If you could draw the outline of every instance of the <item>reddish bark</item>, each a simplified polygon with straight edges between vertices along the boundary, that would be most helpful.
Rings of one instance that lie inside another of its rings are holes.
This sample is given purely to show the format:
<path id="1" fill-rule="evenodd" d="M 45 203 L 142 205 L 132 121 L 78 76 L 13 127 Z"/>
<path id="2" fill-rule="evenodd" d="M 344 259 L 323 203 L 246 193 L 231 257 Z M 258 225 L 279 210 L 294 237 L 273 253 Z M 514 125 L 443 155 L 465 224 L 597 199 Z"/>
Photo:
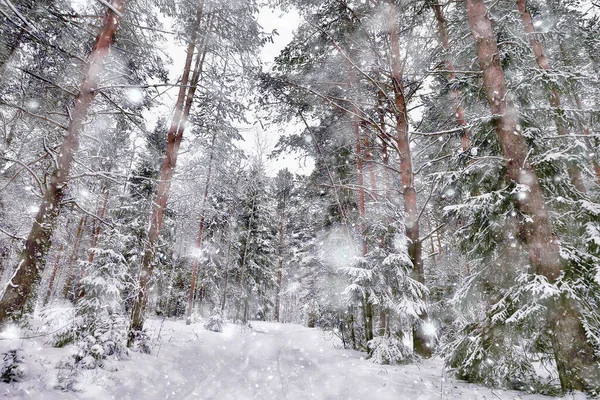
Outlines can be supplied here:
<path id="1" fill-rule="evenodd" d="M 562 264 L 558 239 L 553 232 L 535 170 L 526 158 L 529 151 L 518 125 L 518 113 L 508 98 L 505 79 L 498 55 L 498 49 L 491 23 L 487 16 L 484 0 L 465 0 L 471 33 L 476 41 L 478 57 L 483 74 L 484 85 L 492 114 L 496 116 L 495 126 L 505 160 L 507 173 L 511 180 L 529 188 L 524 196 L 518 196 L 517 204 L 521 212 L 528 217 L 523 220 L 526 244 L 528 245 L 530 262 L 536 268 L 536 273 L 547 278 L 553 284 L 561 274 Z M 549 327 L 552 333 L 552 339 L 556 362 L 562 387 L 566 390 L 585 390 L 593 387 L 600 373 L 593 349 L 587 341 L 581 321 L 581 315 L 573 301 L 562 294 L 558 299 L 547 301 Z"/>
<path id="2" fill-rule="evenodd" d="M 516 3 L 521 16 L 525 31 L 529 37 L 531 46 L 539 68 L 545 71 L 550 71 L 551 69 L 549 61 L 544 51 L 540 41 L 535 38 L 535 31 L 531 15 L 527 9 L 526 4 L 526 0 L 517 0 Z M 586 193 L 586 189 L 583 180 L 580 168 L 573 161 L 567 161 L 567 170 L 571 182 L 581 193 Z M 549 98 L 549 102 L 552 109 L 557 113 L 561 113 L 561 100 L 559 92 L 556 88 L 552 88 Z M 568 136 L 568 132 L 564 124 L 561 120 L 561 115 L 556 115 L 554 119 L 557 129 L 558 134 L 564 136 Z"/>
<path id="3" fill-rule="evenodd" d="M 378 195 L 376 179 L 375 168 L 373 160 L 373 157 L 371 145 L 368 135 L 364 135 L 365 156 L 365 160 L 368 164 L 370 185 L 371 190 L 373 198 L 377 201 L 379 196 Z"/>
<path id="4" fill-rule="evenodd" d="M 385 95 L 380 91 L 378 94 L 378 107 L 379 123 L 381 128 L 382 154 L 382 159 L 384 167 L 385 198 L 389 201 L 391 200 L 391 181 L 389 165 L 389 159 L 388 146 L 387 141 L 390 139 L 386 129 L 385 120 L 385 111 L 383 105 L 383 99 Z"/>
<path id="5" fill-rule="evenodd" d="M 449 56 L 450 47 L 448 33 L 447 34 L 445 19 L 440 5 L 436 0 L 436 3 L 432 5 L 436 18 L 442 47 L 446 55 L 445 60 L 446 67 L 448 71 L 447 74 L 448 81 L 451 82 L 456 78 L 456 70 L 454 64 Z M 470 136 L 464 114 L 464 109 L 460 103 L 461 95 L 460 91 L 457 89 L 452 89 L 451 94 L 458 125 L 463 128 L 461 132 L 461 144 L 463 152 L 467 150 L 470 146 Z"/>
<path id="6" fill-rule="evenodd" d="M 396 15 L 392 12 L 390 22 L 390 42 L 394 92 L 395 96 L 395 109 L 397 144 L 400 161 L 400 169 L 405 215 L 405 228 L 408 241 L 408 254 L 413 264 L 413 279 L 423 284 L 425 283 L 424 274 L 424 268 L 422 256 L 422 243 L 420 239 L 417 202 L 408 131 L 408 117 L 402 77 L 403 73 L 402 60 L 400 54 L 400 48 Z M 426 310 L 420 310 L 419 315 L 420 321 L 413 327 L 413 347 L 416 353 L 424 357 L 430 357 L 432 353 L 431 344 L 432 337 L 425 332 L 424 325 L 428 320 L 428 316 Z"/>
<path id="7" fill-rule="evenodd" d="M 120 22 L 120 16 L 124 8 L 125 0 L 113 0 L 111 8 L 107 9 L 100 31 L 97 36 L 90 55 L 89 60 L 79 92 L 75 98 L 70 122 L 63 142 L 59 150 L 56 168 L 52 172 L 49 184 L 22 253 L 15 273 L 8 285 L 0 303 L 0 323 L 4 323 L 8 317 L 17 318 L 24 312 L 31 294 L 39 282 L 46 255 L 51 245 L 51 237 L 54 231 L 57 218 L 60 212 L 74 158 L 79 146 L 79 136 L 84 127 L 90 106 L 97 92 L 95 90 L 99 85 L 104 60 L 107 56 Z"/>
<path id="8" fill-rule="evenodd" d="M 368 250 L 366 236 L 366 215 L 365 200 L 364 179 L 362 142 L 356 109 L 353 118 L 353 124 L 356 140 L 357 166 L 359 193 L 359 210 L 361 222 L 362 256 L 365 257 Z M 365 295 L 363 306 L 363 314 L 365 333 L 366 341 L 373 339 L 373 309 L 368 295 Z"/>
<path id="9" fill-rule="evenodd" d="M 353 125 L 356 141 L 357 168 L 359 199 L 359 211 L 361 222 L 362 252 L 363 258 L 367 252 L 367 244 L 365 236 L 366 232 L 366 227 L 365 220 L 366 216 L 365 201 L 364 184 L 363 161 L 360 130 L 358 120 L 355 115 L 353 118 Z"/>
<path id="10" fill-rule="evenodd" d="M 161 179 L 159 184 L 156 198 L 153 206 L 147 242 L 145 249 L 140 272 L 140 285 L 136 301 L 133 307 L 128 345 L 132 344 L 136 333 L 143 329 L 145 317 L 145 310 L 147 305 L 150 285 L 154 267 L 153 258 L 169 196 L 172 180 L 177 162 L 178 152 L 183 136 L 185 125 L 193 99 L 195 85 L 188 85 L 196 46 L 197 33 L 203 11 L 203 2 L 199 3 L 195 23 L 192 30 L 187 50 L 187 55 L 175 108 L 172 122 L 167 135 L 167 144 L 165 158 L 161 171 Z M 199 70 L 199 65 L 203 56 L 199 54 L 196 59 L 193 77 L 199 76 L 195 73 Z"/>

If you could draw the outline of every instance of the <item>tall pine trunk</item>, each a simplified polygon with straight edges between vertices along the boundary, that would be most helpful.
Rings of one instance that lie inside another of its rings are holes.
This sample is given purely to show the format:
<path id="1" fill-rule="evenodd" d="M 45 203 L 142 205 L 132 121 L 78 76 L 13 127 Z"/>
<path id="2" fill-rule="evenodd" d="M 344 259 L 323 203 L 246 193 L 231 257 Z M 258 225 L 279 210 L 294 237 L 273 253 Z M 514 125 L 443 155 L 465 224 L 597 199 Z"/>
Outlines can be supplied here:
<path id="1" fill-rule="evenodd" d="M 540 41 L 535 38 L 535 31 L 531 15 L 527 9 L 526 4 L 526 0 L 517 0 L 516 4 L 522 19 L 525 31 L 529 37 L 529 41 L 533 52 L 535 56 L 538 67 L 544 71 L 550 71 L 551 69 L 549 61 L 544 51 Z M 554 118 L 558 134 L 567 137 L 568 132 L 563 121 L 563 117 L 561 107 L 561 99 L 557 88 L 553 87 L 550 92 L 549 103 L 555 114 Z M 577 190 L 585 194 L 586 190 L 583 180 L 580 168 L 572 161 L 567 161 L 567 171 L 571 182 Z"/>
<path id="2" fill-rule="evenodd" d="M 367 254 L 366 221 L 365 195 L 364 182 L 362 139 L 357 115 L 354 109 L 353 126 L 356 142 L 357 167 L 359 198 L 360 228 L 361 232 L 360 232 L 362 243 L 362 257 L 365 258 Z M 363 318 L 364 322 L 365 338 L 368 343 L 373 337 L 372 321 L 373 319 L 373 309 L 368 295 L 365 295 L 363 301 Z"/>
<path id="3" fill-rule="evenodd" d="M 395 98 L 396 138 L 400 161 L 401 180 L 404 204 L 406 234 L 408 241 L 408 254 L 413 264 L 412 277 L 421 284 L 425 283 L 422 253 L 422 243 L 420 239 L 417 202 L 408 131 L 408 116 L 403 84 L 403 70 L 395 9 L 392 7 L 390 22 L 390 40 L 393 81 L 393 86 Z M 419 320 L 413 328 L 413 348 L 416 353 L 424 357 L 430 357 L 432 353 L 432 337 L 428 335 L 424 326 L 428 319 L 427 311 L 423 309 L 418 312 Z M 424 302 L 427 296 L 423 293 Z"/>
<path id="4" fill-rule="evenodd" d="M 195 52 L 197 35 L 203 10 L 203 2 L 200 1 L 187 50 L 186 60 L 172 122 L 167 135 L 167 144 L 165 157 L 161 171 L 161 177 L 155 201 L 153 205 L 149 231 L 142 261 L 138 295 L 132 311 L 131 323 L 128 346 L 132 344 L 137 332 L 143 329 L 145 314 L 154 266 L 154 255 L 167 204 L 178 155 L 179 148 L 182 140 L 187 116 L 192 103 L 195 85 L 190 85 L 190 73 L 192 69 L 192 62 Z M 198 53 L 194 70 L 198 71 L 202 56 Z"/>
<path id="5" fill-rule="evenodd" d="M 518 114 L 508 96 L 504 74 L 498 56 L 498 49 L 491 23 L 487 16 L 484 0 L 465 0 L 470 28 L 477 45 L 478 60 L 483 71 L 484 86 L 492 113 L 495 117 L 495 128 L 506 163 L 507 174 L 512 181 L 529 188 L 526 196 L 519 196 L 517 204 L 521 212 L 527 216 L 524 220 L 525 239 L 528 246 L 530 262 L 534 266 L 536 273 L 545 277 L 553 284 L 561 274 L 562 264 L 558 239 L 553 232 L 546 206 L 535 170 L 527 159 L 528 149 L 518 123 Z M 549 329 L 551 333 L 553 348 L 561 385 L 564 390 L 586 390 L 598 385 L 598 360 L 594 355 L 594 350 L 587 341 L 581 319 L 581 315 L 574 301 L 563 294 L 557 298 L 547 301 Z"/>
<path id="6" fill-rule="evenodd" d="M 204 189 L 202 205 L 197 240 L 197 251 L 201 252 L 203 241 L 204 228 L 205 224 L 206 209 L 210 187 L 212 171 L 212 166 L 214 155 L 214 148 L 217 135 L 217 130 L 213 134 L 211 144 L 208 171 Z M 194 299 L 194 295 L 196 287 L 196 282 L 198 274 L 200 254 L 197 254 L 194 258 L 191 283 L 188 299 L 188 303 L 186 313 L 186 324 L 190 325 L 192 321 L 192 315 Z"/>
<path id="7" fill-rule="evenodd" d="M 436 17 L 438 29 L 440 36 L 440 41 L 445 54 L 445 61 L 447 72 L 447 78 L 450 84 L 456 79 L 456 70 L 454 64 L 451 59 L 449 54 L 450 50 L 449 38 L 446 27 L 446 23 L 441 6 L 437 0 L 432 6 L 434 12 Z M 470 140 L 464 110 L 460 102 L 461 100 L 461 92 L 455 88 L 451 88 L 451 94 L 452 100 L 458 125 L 462 128 L 460 136 L 461 138 L 461 144 L 463 152 L 467 150 L 470 146 Z"/>
<path id="8" fill-rule="evenodd" d="M 97 36 L 89 57 L 89 62 L 79 91 L 74 100 L 74 105 L 64 141 L 60 147 L 56 166 L 51 175 L 50 182 L 44 194 L 43 200 L 36 217 L 19 260 L 15 273 L 9 282 L 0 304 L 0 324 L 5 322 L 9 318 L 17 318 L 26 311 L 26 306 L 39 283 L 41 274 L 44 268 L 45 258 L 51 246 L 51 238 L 55 228 L 57 218 L 60 212 L 74 158 L 79 146 L 79 135 L 83 130 L 90 106 L 96 95 L 95 89 L 99 86 L 104 61 L 109 51 L 119 25 L 126 0 L 112 0 L 112 7 L 107 9 L 100 31 Z"/>

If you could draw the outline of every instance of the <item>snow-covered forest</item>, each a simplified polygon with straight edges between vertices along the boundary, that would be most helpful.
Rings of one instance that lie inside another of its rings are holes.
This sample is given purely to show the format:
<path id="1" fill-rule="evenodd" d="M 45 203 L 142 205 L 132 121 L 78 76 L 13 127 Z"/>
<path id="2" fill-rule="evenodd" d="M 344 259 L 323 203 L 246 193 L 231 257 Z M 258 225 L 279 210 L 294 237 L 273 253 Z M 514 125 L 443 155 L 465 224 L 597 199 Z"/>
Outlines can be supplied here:
<path id="1" fill-rule="evenodd" d="M 580 398 L 600 396 L 600 2 L 589 0 L 0 0 L 0 394 L 17 398 L 405 399 Z"/>

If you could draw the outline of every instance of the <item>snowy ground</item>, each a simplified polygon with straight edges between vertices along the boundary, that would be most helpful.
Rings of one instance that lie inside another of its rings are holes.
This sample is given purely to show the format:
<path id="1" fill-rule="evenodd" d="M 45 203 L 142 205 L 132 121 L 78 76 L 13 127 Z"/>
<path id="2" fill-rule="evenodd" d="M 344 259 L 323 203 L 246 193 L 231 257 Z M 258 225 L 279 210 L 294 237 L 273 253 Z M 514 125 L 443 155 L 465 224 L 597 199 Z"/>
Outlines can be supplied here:
<path id="1" fill-rule="evenodd" d="M 55 362 L 66 354 L 67 349 L 54 349 L 43 346 L 43 342 L 36 339 L 20 341 L 19 345 L 25 349 L 27 372 L 26 380 L 17 384 L 0 384 L 0 392 L 4 397 L 41 399 L 303 399 L 405 399 L 409 400 L 430 399 L 550 399 L 549 397 L 526 395 L 516 392 L 494 390 L 464 383 L 443 375 L 442 363 L 439 359 L 429 360 L 417 365 L 395 366 L 378 366 L 364 359 L 363 353 L 337 348 L 329 335 L 319 330 L 290 324 L 251 322 L 252 330 L 229 324 L 221 334 L 207 331 L 199 324 L 187 326 L 181 321 L 152 320 L 148 323 L 151 334 L 157 344 L 152 355 L 137 353 L 118 362 L 119 371 L 111 372 L 100 369 L 85 371 L 77 378 L 81 392 L 63 392 L 53 389 L 56 378 Z M 585 397 L 568 396 L 568 400 Z"/>

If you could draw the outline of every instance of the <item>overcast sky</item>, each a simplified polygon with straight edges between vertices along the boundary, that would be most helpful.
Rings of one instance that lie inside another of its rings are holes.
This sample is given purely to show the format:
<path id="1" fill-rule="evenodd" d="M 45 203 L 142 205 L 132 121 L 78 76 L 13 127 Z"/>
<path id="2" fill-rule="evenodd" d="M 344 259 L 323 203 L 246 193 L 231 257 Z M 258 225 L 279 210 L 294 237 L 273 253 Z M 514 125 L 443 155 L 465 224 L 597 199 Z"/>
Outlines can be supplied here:
<path id="1" fill-rule="evenodd" d="M 278 56 L 281 50 L 292 40 L 294 33 L 298 26 L 300 17 L 296 11 L 287 12 L 275 11 L 266 7 L 264 7 L 259 14 L 258 20 L 265 32 L 277 31 L 277 35 L 273 35 L 273 43 L 267 43 L 263 48 L 261 52 L 261 59 L 263 63 L 263 70 L 268 70 L 272 67 L 274 59 Z M 257 140 L 267 146 L 270 152 L 274 147 L 281 135 L 298 132 L 301 128 L 293 125 L 285 126 L 265 126 L 265 131 L 260 124 L 254 124 L 250 130 L 241 132 L 247 141 L 239 146 L 250 153 L 257 147 Z M 294 173 L 310 174 L 314 166 L 314 162 L 310 159 L 298 160 L 298 154 L 289 154 L 283 156 L 276 160 L 268 160 L 269 167 L 267 170 L 269 174 L 274 176 L 280 169 L 287 168 Z"/>

